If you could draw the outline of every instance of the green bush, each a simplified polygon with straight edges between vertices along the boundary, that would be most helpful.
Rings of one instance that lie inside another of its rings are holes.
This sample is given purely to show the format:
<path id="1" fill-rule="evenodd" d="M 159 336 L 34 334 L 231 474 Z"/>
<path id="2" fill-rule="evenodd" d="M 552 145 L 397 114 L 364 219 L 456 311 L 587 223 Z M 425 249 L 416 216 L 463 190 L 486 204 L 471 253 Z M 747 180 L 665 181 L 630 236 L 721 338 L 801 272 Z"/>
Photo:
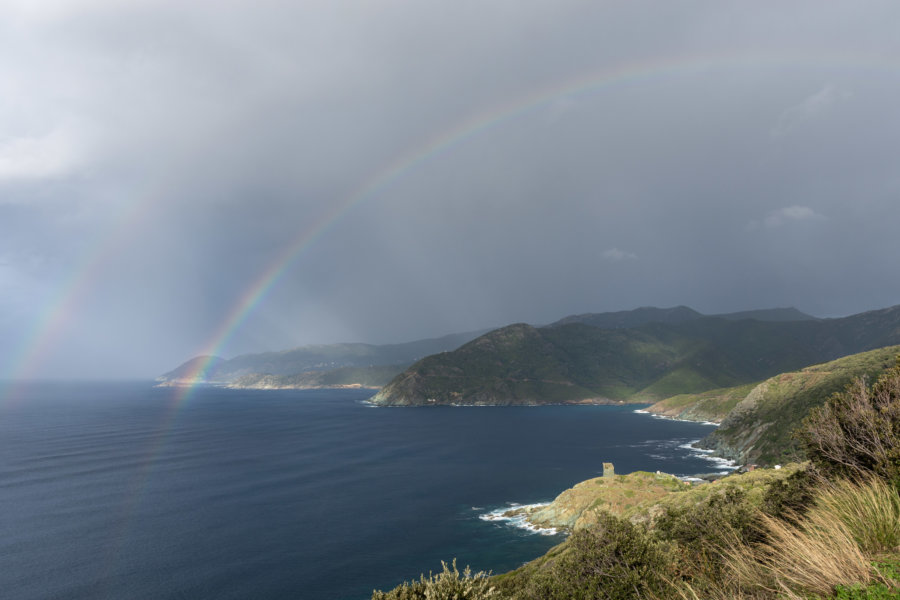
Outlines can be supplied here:
<path id="1" fill-rule="evenodd" d="M 656 541 L 642 527 L 604 513 L 593 526 L 575 531 L 570 537 L 567 549 L 550 563 L 527 579 L 523 588 L 512 596 L 521 600 L 614 600 L 650 597 L 661 592 L 671 573 L 672 556 L 669 547 Z"/>
<path id="2" fill-rule="evenodd" d="M 471 569 L 467 566 L 462 574 L 458 571 L 455 558 L 451 567 L 442 561 L 443 571 L 437 575 L 421 576 L 419 581 L 408 582 L 401 585 L 388 592 L 374 591 L 371 600 L 483 600 L 499 598 L 499 593 L 490 583 L 489 574 L 482 572 L 472 574 Z"/>
<path id="3" fill-rule="evenodd" d="M 757 540 L 760 535 L 755 519 L 755 511 L 743 490 L 735 487 L 726 487 L 723 492 L 712 494 L 697 504 L 683 507 L 669 507 L 656 521 L 656 536 L 677 543 L 681 578 L 711 581 L 719 579 L 724 573 L 727 549 L 738 543 L 746 543 Z"/>
<path id="4" fill-rule="evenodd" d="M 791 518 L 804 514 L 815 501 L 816 487 L 816 479 L 809 469 L 800 469 L 785 479 L 773 481 L 766 490 L 761 507 L 762 511 L 770 516 L 781 519 Z"/>
<path id="5" fill-rule="evenodd" d="M 884 373 L 873 386 L 867 387 L 865 379 L 857 379 L 843 392 L 832 395 L 823 406 L 813 409 L 803 423 L 798 433 L 808 457 L 822 474 L 830 478 L 865 479 L 873 475 L 900 486 L 900 364 Z"/>

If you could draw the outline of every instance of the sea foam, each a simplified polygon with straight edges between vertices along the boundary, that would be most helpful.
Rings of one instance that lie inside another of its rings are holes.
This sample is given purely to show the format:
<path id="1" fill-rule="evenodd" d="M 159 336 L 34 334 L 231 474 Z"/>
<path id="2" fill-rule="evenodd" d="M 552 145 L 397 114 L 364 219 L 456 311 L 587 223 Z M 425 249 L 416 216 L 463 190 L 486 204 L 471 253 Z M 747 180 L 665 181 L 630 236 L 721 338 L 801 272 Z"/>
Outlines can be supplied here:
<path id="1" fill-rule="evenodd" d="M 525 505 L 510 502 L 507 506 L 490 511 L 479 515 L 479 519 L 492 522 L 504 522 L 510 526 L 528 531 L 528 532 L 543 535 L 555 535 L 559 533 L 558 528 L 548 527 L 540 527 L 533 524 L 527 520 L 528 514 L 533 512 L 550 504 L 549 502 L 529 504 Z M 523 511 L 513 515 L 507 514 L 517 510 Z"/>
<path id="2" fill-rule="evenodd" d="M 656 419 L 672 421 L 699 423 L 705 425 L 715 426 L 718 427 L 720 423 L 709 421 L 698 421 L 687 419 L 682 419 L 661 414 L 652 413 L 644 409 L 637 409 L 633 411 L 635 413 L 648 415 Z"/>
<path id="3" fill-rule="evenodd" d="M 735 461 L 728 459 L 711 455 L 715 450 L 699 448 L 693 445 L 700 441 L 699 439 L 681 445 L 678 447 L 689 451 L 695 456 L 712 463 L 720 469 L 725 469 L 719 474 L 727 474 L 741 467 Z"/>

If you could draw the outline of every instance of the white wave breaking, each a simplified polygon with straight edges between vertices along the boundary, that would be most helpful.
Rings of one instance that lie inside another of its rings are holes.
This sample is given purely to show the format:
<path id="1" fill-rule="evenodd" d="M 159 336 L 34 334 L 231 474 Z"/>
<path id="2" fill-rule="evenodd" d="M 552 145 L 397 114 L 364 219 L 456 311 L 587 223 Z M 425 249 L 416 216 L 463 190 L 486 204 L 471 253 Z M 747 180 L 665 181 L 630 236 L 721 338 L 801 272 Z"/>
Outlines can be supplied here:
<path id="1" fill-rule="evenodd" d="M 505 507 L 499 508 L 479 515 L 479 519 L 492 522 L 505 522 L 510 526 L 528 531 L 528 532 L 543 535 L 555 535 L 559 533 L 558 528 L 548 527 L 540 527 L 533 524 L 527 520 L 527 514 L 550 504 L 549 502 L 523 505 L 516 503 L 510 503 Z M 515 514 L 508 514 L 513 511 L 522 511 Z"/>
<path id="2" fill-rule="evenodd" d="M 648 415 L 655 419 L 682 422 L 689 422 L 718 427 L 720 423 L 709 421 L 699 421 L 688 419 L 683 419 L 661 414 L 652 413 L 644 409 L 637 409 L 633 411 L 635 413 Z"/>
<path id="3" fill-rule="evenodd" d="M 712 463 L 718 468 L 723 470 L 719 474 L 727 474 L 741 467 L 736 461 L 716 456 L 711 456 L 714 450 L 699 448 L 693 445 L 700 441 L 699 439 L 677 446 L 680 448 L 690 451 L 692 455 Z"/>

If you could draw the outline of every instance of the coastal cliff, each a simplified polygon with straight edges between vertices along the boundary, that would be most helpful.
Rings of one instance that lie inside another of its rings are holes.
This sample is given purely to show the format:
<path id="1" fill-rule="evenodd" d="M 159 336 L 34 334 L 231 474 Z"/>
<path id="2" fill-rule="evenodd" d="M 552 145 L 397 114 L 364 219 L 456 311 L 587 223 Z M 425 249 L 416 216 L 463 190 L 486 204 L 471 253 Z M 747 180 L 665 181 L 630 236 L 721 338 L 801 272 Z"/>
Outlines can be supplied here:
<path id="1" fill-rule="evenodd" d="M 754 387 L 723 419 L 719 428 L 701 441 L 699 446 L 714 451 L 716 455 L 744 464 L 753 463 L 768 465 L 801 458 L 800 443 L 792 434 L 814 407 L 821 406 L 834 393 L 843 391 L 858 376 L 872 381 L 895 364 L 900 353 L 900 346 L 890 346 L 775 376 Z"/>

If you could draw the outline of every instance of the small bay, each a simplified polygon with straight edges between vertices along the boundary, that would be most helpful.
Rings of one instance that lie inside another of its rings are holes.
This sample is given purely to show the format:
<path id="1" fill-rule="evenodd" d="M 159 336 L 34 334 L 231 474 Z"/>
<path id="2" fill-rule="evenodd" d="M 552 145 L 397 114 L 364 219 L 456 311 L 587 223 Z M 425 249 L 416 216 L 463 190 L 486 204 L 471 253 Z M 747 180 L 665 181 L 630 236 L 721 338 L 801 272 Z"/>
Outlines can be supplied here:
<path id="1" fill-rule="evenodd" d="M 373 393 L 366 390 L 298 390 L 264 391 L 199 388 L 184 398 L 181 390 L 154 388 L 150 382 L 124 383 L 39 383 L 19 385 L 0 408 L 0 589 L 15 599 L 172 598 L 212 599 L 269 598 L 364 600 L 374 588 L 387 589 L 456 557 L 460 566 L 502 573 L 536 557 L 563 539 L 561 535 L 540 535 L 478 517 L 511 503 L 545 502 L 579 481 L 600 475 L 603 462 L 614 462 L 617 473 L 656 469 L 683 476 L 717 469 L 715 465 L 684 446 L 711 431 L 710 425 L 656 419 L 622 406 L 373 408 L 362 402 Z"/>

